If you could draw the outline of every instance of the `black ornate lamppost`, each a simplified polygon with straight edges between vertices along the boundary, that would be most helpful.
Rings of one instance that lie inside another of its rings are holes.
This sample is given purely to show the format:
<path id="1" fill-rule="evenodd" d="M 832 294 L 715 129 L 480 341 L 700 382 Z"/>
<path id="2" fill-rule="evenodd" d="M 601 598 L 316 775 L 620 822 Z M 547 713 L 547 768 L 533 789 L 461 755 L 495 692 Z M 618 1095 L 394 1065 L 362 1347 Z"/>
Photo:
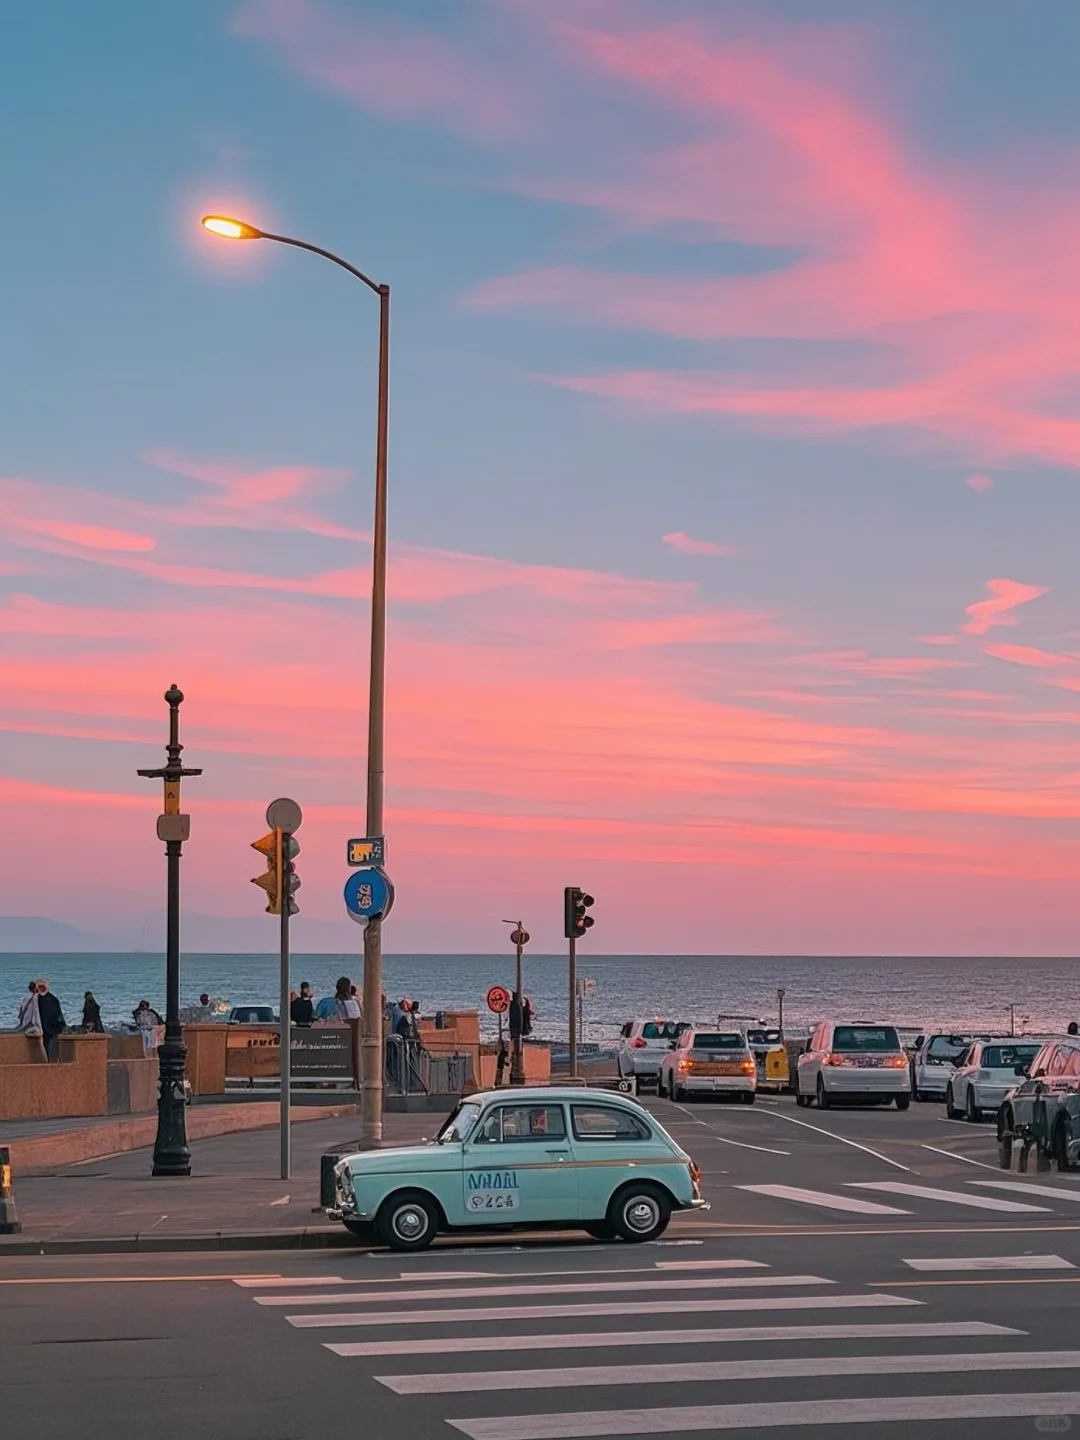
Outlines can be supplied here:
<path id="1" fill-rule="evenodd" d="M 184 1086 L 186 1053 L 180 1021 L 179 867 L 183 844 L 190 836 L 190 816 L 180 812 L 181 778 L 202 775 L 202 769 L 184 768 L 180 759 L 183 748 L 178 739 L 178 711 L 185 696 L 174 683 L 163 697 L 171 710 L 166 764 L 162 768 L 137 770 L 140 777 L 164 780 L 164 808 L 157 821 L 157 837 L 166 844 L 167 870 L 166 1022 L 164 1043 L 159 1047 L 159 1079 L 158 1124 L 153 1157 L 152 1175 L 190 1176 L 191 1158 L 187 1142 Z"/>

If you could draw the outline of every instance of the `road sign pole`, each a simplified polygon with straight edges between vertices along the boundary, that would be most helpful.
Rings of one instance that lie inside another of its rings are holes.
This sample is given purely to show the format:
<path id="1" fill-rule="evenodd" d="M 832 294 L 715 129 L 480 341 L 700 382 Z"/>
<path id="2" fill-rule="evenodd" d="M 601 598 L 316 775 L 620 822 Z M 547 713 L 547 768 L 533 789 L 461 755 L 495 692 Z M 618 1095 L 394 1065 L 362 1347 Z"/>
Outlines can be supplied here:
<path id="1" fill-rule="evenodd" d="M 569 940 L 569 1053 L 570 1079 L 576 1079 L 578 1067 L 578 1045 L 577 1008 L 578 1001 L 577 989 L 576 940 L 573 936 Z"/>
<path id="2" fill-rule="evenodd" d="M 282 899 L 280 922 L 280 1155 L 281 1179 L 288 1180 L 291 1176 L 291 1042 L 290 959 L 290 897 L 286 889 Z"/>
<path id="3" fill-rule="evenodd" d="M 516 1034 L 512 1036 L 512 1048 L 510 1085 L 523 1085 L 525 1080 L 523 1062 L 523 1042 L 522 1031 L 524 1020 L 524 1006 L 522 968 L 523 944 L 518 940 L 515 945 L 516 955 L 515 982 L 515 998 L 519 1020 Z M 514 933 L 520 935 L 520 926 Z"/>

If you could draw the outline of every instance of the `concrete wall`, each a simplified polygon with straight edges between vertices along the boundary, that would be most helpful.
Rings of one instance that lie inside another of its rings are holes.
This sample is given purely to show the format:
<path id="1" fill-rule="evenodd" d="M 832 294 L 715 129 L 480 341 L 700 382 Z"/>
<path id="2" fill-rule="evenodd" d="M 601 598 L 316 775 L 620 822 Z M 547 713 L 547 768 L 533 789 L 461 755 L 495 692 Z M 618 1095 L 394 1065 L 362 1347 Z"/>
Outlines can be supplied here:
<path id="1" fill-rule="evenodd" d="M 551 1052 L 548 1046 L 536 1044 L 526 1040 L 522 1047 L 523 1065 L 526 1085 L 549 1085 L 551 1077 Z M 474 1069 L 477 1090 L 494 1088 L 497 1068 L 497 1046 L 482 1045 L 480 1049 L 478 1061 Z M 503 1073 L 503 1084 L 509 1084 L 509 1057 Z"/>
<path id="2" fill-rule="evenodd" d="M 184 1026 L 184 1041 L 187 1048 L 187 1074 L 194 1096 L 224 1094 L 227 1069 L 227 1048 L 229 1027 L 221 1024 L 195 1024 Z"/>
<path id="3" fill-rule="evenodd" d="M 0 1066 L 23 1064 L 48 1063 L 40 1037 L 33 1037 L 21 1032 L 0 1032 Z"/>
<path id="4" fill-rule="evenodd" d="M 156 1108 L 158 1096 L 158 1059 L 155 1053 L 140 1059 L 108 1060 L 106 1070 L 106 1095 L 107 1111 L 108 1115 L 145 1113 Z"/>
<path id="5" fill-rule="evenodd" d="M 0 1070 L 0 1120 L 34 1119 L 102 1115 L 107 1113 L 107 1036 L 74 1034 L 61 1036 L 58 1041 L 58 1062 L 53 1064 L 31 1063 L 3 1064 Z"/>

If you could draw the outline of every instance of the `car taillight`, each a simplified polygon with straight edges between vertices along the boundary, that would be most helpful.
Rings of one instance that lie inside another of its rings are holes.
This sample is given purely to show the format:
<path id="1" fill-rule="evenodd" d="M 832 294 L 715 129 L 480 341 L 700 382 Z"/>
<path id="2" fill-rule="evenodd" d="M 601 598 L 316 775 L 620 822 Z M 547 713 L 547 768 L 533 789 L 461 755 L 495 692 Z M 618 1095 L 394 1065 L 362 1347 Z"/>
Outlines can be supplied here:
<path id="1" fill-rule="evenodd" d="M 647 1048 L 647 1044 L 646 1040 L 640 1037 L 635 1037 L 630 1042 L 630 1048 Z"/>
<path id="2" fill-rule="evenodd" d="M 682 1073 L 685 1073 L 689 1071 L 693 1068 L 693 1061 L 687 1058 L 684 1058 L 679 1060 L 677 1069 Z"/>
<path id="3" fill-rule="evenodd" d="M 748 1075 L 752 1075 L 756 1074 L 756 1063 L 751 1059 L 747 1059 L 740 1062 L 739 1069 L 742 1074 Z"/>
<path id="4" fill-rule="evenodd" d="M 695 1197 L 700 1196 L 700 1191 L 701 1171 L 699 1166 L 692 1160 L 688 1162 L 688 1168 Z"/>
<path id="5" fill-rule="evenodd" d="M 888 1056 L 883 1063 L 887 1068 L 907 1069 L 909 1064 L 907 1057 L 903 1055 Z"/>
<path id="6" fill-rule="evenodd" d="M 844 1066 L 848 1066 L 853 1063 L 849 1057 L 837 1052 L 830 1052 L 824 1058 L 824 1064 L 837 1067 Z"/>

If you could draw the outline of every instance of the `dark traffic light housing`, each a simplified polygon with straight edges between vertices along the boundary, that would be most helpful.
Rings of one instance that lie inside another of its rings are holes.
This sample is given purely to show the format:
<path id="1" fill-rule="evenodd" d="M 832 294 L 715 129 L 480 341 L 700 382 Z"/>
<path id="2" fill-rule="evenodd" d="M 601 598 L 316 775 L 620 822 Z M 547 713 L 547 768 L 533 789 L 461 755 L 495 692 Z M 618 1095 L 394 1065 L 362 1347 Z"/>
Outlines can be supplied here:
<path id="1" fill-rule="evenodd" d="M 593 918 L 585 912 L 595 904 L 594 898 L 586 893 L 579 887 L 566 887 L 564 894 L 564 934 L 567 939 L 582 939 L 595 922 Z"/>

